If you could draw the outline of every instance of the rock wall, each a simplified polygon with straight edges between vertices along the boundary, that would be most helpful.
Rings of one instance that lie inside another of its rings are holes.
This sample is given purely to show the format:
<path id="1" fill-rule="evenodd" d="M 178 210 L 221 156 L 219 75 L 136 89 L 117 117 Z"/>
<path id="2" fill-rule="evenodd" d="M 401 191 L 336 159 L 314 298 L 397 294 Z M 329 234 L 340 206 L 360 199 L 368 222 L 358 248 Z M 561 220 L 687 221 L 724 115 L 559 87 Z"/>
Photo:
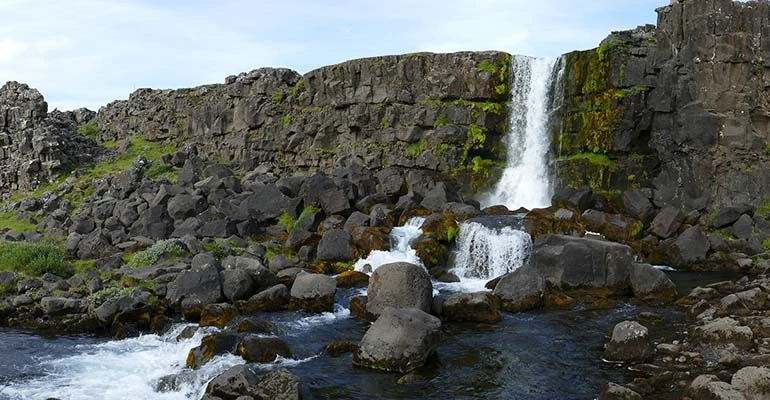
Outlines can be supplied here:
<path id="1" fill-rule="evenodd" d="M 35 188 L 41 181 L 49 180 L 68 167 L 76 165 L 91 158 L 95 149 L 95 143 L 76 133 L 77 126 L 86 122 L 93 117 L 93 113 L 83 109 L 65 113 L 54 110 L 51 114 L 47 113 L 47 104 L 40 93 L 24 84 L 9 82 L 0 88 L 0 194 L 0 198 L 17 189 L 28 190 Z"/>
<path id="2" fill-rule="evenodd" d="M 770 85 L 770 4 L 766 2 L 739 2 L 728 0 L 675 0 L 669 6 L 658 8 L 658 27 L 640 27 L 633 31 L 612 33 L 597 49 L 567 54 L 564 105 L 560 124 L 555 128 L 553 150 L 559 157 L 556 163 L 558 182 L 563 187 L 587 184 L 600 191 L 613 192 L 631 187 L 652 187 L 656 206 L 671 205 L 689 210 L 711 210 L 730 205 L 747 204 L 758 207 L 768 202 L 766 193 L 770 193 L 770 136 L 770 107 L 767 90 Z"/>
<path id="3" fill-rule="evenodd" d="M 226 83 L 179 90 L 137 90 L 125 101 L 116 101 L 100 109 L 95 120 L 104 142 L 144 133 L 149 139 L 196 144 L 202 156 L 249 168 L 264 166 L 284 174 L 331 171 L 338 167 L 355 164 L 374 171 L 392 167 L 436 171 L 455 178 L 471 187 L 486 184 L 494 175 L 494 166 L 503 166 L 505 158 L 502 140 L 507 119 L 510 55 L 499 52 L 465 52 L 449 54 L 423 53 L 360 59 L 318 69 L 301 76 L 292 70 L 265 68 L 227 78 Z"/>

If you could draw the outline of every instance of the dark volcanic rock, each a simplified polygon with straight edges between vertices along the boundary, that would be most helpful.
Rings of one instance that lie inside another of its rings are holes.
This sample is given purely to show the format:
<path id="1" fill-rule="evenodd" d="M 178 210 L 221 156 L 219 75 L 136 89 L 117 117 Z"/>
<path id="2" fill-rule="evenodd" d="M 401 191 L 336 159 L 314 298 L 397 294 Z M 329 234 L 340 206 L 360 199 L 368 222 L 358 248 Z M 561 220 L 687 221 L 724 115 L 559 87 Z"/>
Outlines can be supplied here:
<path id="1" fill-rule="evenodd" d="M 389 371 L 407 372 L 420 367 L 437 348 L 440 335 L 441 320 L 415 308 L 395 308 L 387 307 L 367 331 L 362 340 L 358 352 L 354 353 L 353 361 L 354 365 Z"/>
<path id="2" fill-rule="evenodd" d="M 367 293 L 369 298 L 365 309 L 370 313 L 377 315 L 381 314 L 386 307 L 402 308 L 411 307 L 427 312 L 431 309 L 433 295 L 430 277 L 426 270 L 418 265 L 402 262 L 381 265 L 375 270 L 370 279 Z"/>
<path id="3" fill-rule="evenodd" d="M 652 340 L 649 336 L 648 329 L 637 322 L 631 321 L 624 321 L 616 325 L 613 330 L 611 338 L 604 351 L 603 358 L 613 361 L 644 361 L 652 357 L 654 351 Z"/>
<path id="4" fill-rule="evenodd" d="M 334 311 L 334 294 L 336 291 L 336 280 L 332 277 L 320 274 L 312 274 L 301 271 L 297 276 L 291 288 L 291 298 L 289 302 L 289 308 L 293 310 L 304 310 L 312 312 Z"/>

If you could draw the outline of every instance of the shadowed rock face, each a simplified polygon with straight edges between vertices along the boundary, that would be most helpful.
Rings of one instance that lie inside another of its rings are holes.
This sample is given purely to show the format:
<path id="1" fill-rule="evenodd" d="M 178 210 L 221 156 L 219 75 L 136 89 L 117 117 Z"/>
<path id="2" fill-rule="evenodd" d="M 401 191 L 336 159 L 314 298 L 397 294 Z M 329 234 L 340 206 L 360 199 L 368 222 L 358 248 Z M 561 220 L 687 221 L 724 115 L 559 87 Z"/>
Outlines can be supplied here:
<path id="1" fill-rule="evenodd" d="M 93 112 L 83 109 L 66 112 L 55 111 L 47 113 L 48 107 L 42 96 L 38 91 L 18 82 L 9 82 L 0 88 L 0 192 L 4 194 L 17 189 L 27 190 L 34 189 L 40 182 L 51 179 L 66 167 L 76 165 L 91 159 L 95 151 L 95 143 L 76 133 L 77 126 L 86 122 L 95 116 Z"/>
<path id="2" fill-rule="evenodd" d="M 132 93 L 128 100 L 112 102 L 101 109 L 95 118 L 104 139 L 117 139 L 143 132 L 152 140 L 168 139 L 172 141 L 197 143 L 204 156 L 223 158 L 247 168 L 264 164 L 285 173 L 318 171 L 331 172 L 334 168 L 356 163 L 374 171 L 389 167 L 416 168 L 442 172 L 458 171 L 475 157 L 497 161 L 506 159 L 497 146 L 503 136 L 506 121 L 510 56 L 500 52 L 464 52 L 448 54 L 423 53 L 360 59 L 317 69 L 302 76 L 288 69 L 263 68 L 228 78 L 225 83 L 178 90 L 158 90 L 142 89 Z"/>
<path id="3" fill-rule="evenodd" d="M 638 186 L 654 188 L 654 201 L 657 206 L 670 205 L 688 210 L 721 207 L 744 203 L 760 206 L 770 187 L 770 174 L 765 166 L 770 162 L 766 147 L 770 106 L 765 92 L 770 64 L 770 45 L 767 33 L 770 4 L 763 2 L 739 2 L 728 0 L 677 0 L 668 6 L 658 8 L 658 24 L 611 34 L 597 49 L 570 53 L 566 57 L 564 105 L 561 111 L 561 134 L 554 138 L 553 147 L 562 158 L 557 164 L 560 185 L 576 187 L 589 184 L 596 190 L 618 190 Z M 609 156 L 612 163 L 602 163 L 602 158 L 572 157 L 583 152 Z"/>

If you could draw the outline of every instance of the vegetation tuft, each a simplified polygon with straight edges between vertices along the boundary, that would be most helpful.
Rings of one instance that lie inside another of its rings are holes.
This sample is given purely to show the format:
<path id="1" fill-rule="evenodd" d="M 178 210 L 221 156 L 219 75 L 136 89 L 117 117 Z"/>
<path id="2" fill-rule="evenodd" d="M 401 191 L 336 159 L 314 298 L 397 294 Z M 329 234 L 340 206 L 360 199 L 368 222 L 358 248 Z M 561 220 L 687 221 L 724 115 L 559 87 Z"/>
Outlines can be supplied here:
<path id="1" fill-rule="evenodd" d="M 14 242 L 2 241 L 0 244 L 0 270 L 18 272 L 32 276 L 40 276 L 46 273 L 50 273 L 64 277 L 69 277 L 74 273 L 74 269 L 72 265 L 65 260 L 65 254 L 62 248 L 54 244 L 50 243 Z"/>

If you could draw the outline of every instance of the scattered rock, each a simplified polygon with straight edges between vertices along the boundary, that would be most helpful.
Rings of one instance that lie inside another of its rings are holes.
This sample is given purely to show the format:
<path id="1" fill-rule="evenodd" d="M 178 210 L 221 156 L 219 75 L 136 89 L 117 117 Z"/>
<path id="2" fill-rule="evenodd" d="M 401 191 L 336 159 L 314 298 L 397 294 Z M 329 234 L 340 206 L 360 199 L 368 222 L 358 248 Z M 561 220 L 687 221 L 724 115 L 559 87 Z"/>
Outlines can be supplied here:
<path id="1" fill-rule="evenodd" d="M 381 265 L 375 270 L 370 279 L 367 292 L 368 300 L 365 310 L 375 315 L 381 314 L 386 307 L 402 308 L 411 307 L 416 308 L 425 312 L 429 312 L 432 305 L 433 289 L 430 277 L 425 269 L 417 265 L 404 262 Z"/>

